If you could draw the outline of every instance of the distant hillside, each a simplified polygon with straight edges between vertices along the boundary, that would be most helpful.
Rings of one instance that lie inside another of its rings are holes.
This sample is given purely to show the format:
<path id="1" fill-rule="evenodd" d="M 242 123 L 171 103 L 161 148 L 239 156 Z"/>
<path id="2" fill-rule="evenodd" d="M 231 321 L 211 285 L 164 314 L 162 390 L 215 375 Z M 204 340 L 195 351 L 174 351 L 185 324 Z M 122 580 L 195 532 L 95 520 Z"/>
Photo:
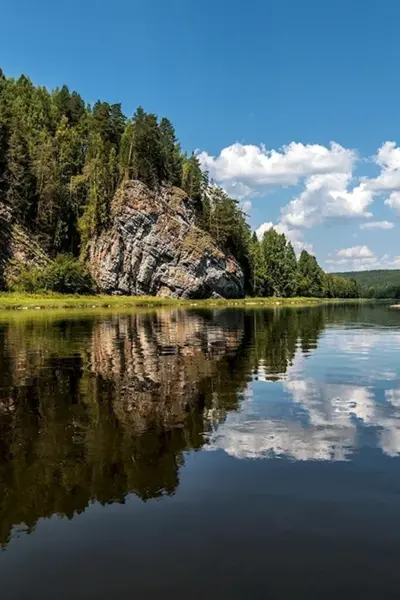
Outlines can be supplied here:
<path id="1" fill-rule="evenodd" d="M 373 297 L 384 298 L 400 298 L 400 269 L 394 270 L 375 270 L 365 271 L 343 272 L 337 274 L 339 275 L 356 280 L 360 287 L 361 294 Z"/>

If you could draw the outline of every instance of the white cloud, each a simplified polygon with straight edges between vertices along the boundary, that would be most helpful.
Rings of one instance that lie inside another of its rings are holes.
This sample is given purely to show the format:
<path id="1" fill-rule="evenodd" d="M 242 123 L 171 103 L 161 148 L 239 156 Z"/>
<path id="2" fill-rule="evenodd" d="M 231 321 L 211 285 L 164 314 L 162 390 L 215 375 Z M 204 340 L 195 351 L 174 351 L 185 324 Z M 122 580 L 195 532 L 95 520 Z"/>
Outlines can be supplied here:
<path id="1" fill-rule="evenodd" d="M 313 175 L 305 180 L 305 189 L 282 210 L 282 221 L 290 226 L 300 228 L 308 228 L 322 223 L 330 218 L 351 218 L 370 217 L 371 213 L 366 210 L 373 200 L 373 192 L 367 189 L 363 182 L 349 191 L 348 187 L 352 178 L 352 172 L 347 173 L 332 173 L 321 175 Z"/>
<path id="2" fill-rule="evenodd" d="M 246 214 L 250 213 L 250 212 L 252 208 L 252 204 L 251 200 L 245 200 L 242 205 L 242 209 Z"/>
<path id="3" fill-rule="evenodd" d="M 388 141 L 381 146 L 374 158 L 374 162 L 382 169 L 378 177 L 366 180 L 368 187 L 377 192 L 400 190 L 400 148 L 397 147 L 395 142 Z"/>
<path id="4" fill-rule="evenodd" d="M 276 186 L 292 186 L 304 183 L 304 190 L 283 209 L 281 222 L 291 228 L 309 227 L 321 223 L 330 218 L 365 217 L 370 216 L 366 209 L 372 201 L 374 192 L 366 188 L 363 182 L 350 189 L 353 178 L 353 168 L 358 156 L 354 150 L 345 148 L 332 141 L 329 146 L 292 142 L 278 150 L 268 149 L 263 145 L 258 146 L 236 143 L 222 149 L 218 156 L 211 156 L 206 152 L 199 152 L 198 157 L 203 169 L 208 171 L 211 177 L 224 187 L 229 193 L 241 199 L 268 194 Z"/>
<path id="5" fill-rule="evenodd" d="M 386 194 L 390 192 L 389 196 L 384 203 L 400 214 L 400 148 L 396 146 L 396 142 L 388 141 L 383 144 L 379 149 L 377 153 L 373 158 L 374 162 L 381 168 L 381 172 L 376 178 L 366 179 L 364 181 L 366 186 L 376 195 Z"/>
<path id="6" fill-rule="evenodd" d="M 372 221 L 360 224 L 360 229 L 380 229 L 387 230 L 392 229 L 395 227 L 394 223 L 386 220 L 382 221 Z M 400 198 L 399 200 L 399 208 L 400 206 Z"/>
<path id="7" fill-rule="evenodd" d="M 396 268 L 400 268 L 400 256 L 392 257 L 386 254 L 379 258 L 365 245 L 361 245 L 348 248 L 344 248 L 337 251 L 334 256 L 326 260 L 325 263 L 329 265 L 329 270 L 351 271 L 356 270 L 385 269 Z"/>
<path id="8" fill-rule="evenodd" d="M 385 200 L 385 204 L 387 205 L 394 210 L 399 214 L 400 214 L 400 192 L 392 192 L 389 197 Z"/>
<path id="9" fill-rule="evenodd" d="M 348 248 L 341 249 L 337 251 L 336 255 L 339 257 L 348 258 L 354 259 L 365 260 L 375 259 L 375 254 L 365 245 L 360 246 L 356 246 Z"/>
<path id="10" fill-rule="evenodd" d="M 316 173 L 347 172 L 351 170 L 356 157 L 355 151 L 344 148 L 338 144 L 333 142 L 328 147 L 317 144 L 305 144 L 292 142 L 278 150 L 269 150 L 263 145 L 245 145 L 236 143 L 223 149 L 217 157 L 211 156 L 206 152 L 201 152 L 197 155 L 203 169 L 208 171 L 211 177 L 220 183 L 231 182 L 239 182 L 253 188 L 260 186 L 281 185 L 296 185 L 302 178 Z"/>
<path id="11" fill-rule="evenodd" d="M 378 261 L 376 255 L 365 245 L 351 247 L 340 249 L 335 253 L 334 257 L 324 261 L 336 268 L 341 266 L 341 270 L 367 270 L 375 267 Z"/>
<path id="12" fill-rule="evenodd" d="M 317 144 L 307 144 L 292 142 L 279 149 L 268 149 L 263 145 L 258 145 L 235 143 L 222 149 L 218 156 L 212 156 L 203 150 L 197 154 L 203 169 L 207 170 L 212 178 L 234 196 L 247 202 L 251 198 L 265 196 L 278 187 L 302 186 L 301 190 L 281 211 L 280 226 L 285 226 L 291 231 L 317 226 L 329 222 L 341 222 L 345 219 L 366 219 L 372 217 L 370 207 L 377 196 L 386 196 L 385 203 L 400 214 L 400 149 L 395 142 L 388 141 L 381 146 L 371 160 L 380 168 L 379 176 L 372 178 L 355 176 L 354 168 L 358 159 L 357 152 L 332 141 L 328 146 Z M 371 221 L 371 223 L 361 223 L 361 229 L 391 229 L 394 225 L 389 221 Z"/>

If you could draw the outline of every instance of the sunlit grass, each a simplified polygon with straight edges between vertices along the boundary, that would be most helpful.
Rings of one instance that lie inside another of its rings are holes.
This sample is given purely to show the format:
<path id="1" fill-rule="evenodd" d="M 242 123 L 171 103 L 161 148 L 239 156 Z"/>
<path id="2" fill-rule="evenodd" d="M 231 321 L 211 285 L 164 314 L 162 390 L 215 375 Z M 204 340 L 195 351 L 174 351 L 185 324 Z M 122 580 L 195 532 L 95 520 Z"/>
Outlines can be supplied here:
<path id="1" fill-rule="evenodd" d="M 248 298 L 232 300 L 218 299 L 194 300 L 188 300 L 140 296 L 122 296 L 100 295 L 91 296 L 69 295 L 50 293 L 40 293 L 34 294 L 14 292 L 2 292 L 0 296 L 0 310 L 8 309 L 13 310 L 69 309 L 75 308 L 86 309 L 117 309 L 171 307 L 181 307 L 185 308 L 196 307 L 267 307 L 310 306 L 324 303 L 343 302 L 344 300 L 296 297 L 292 298 Z"/>

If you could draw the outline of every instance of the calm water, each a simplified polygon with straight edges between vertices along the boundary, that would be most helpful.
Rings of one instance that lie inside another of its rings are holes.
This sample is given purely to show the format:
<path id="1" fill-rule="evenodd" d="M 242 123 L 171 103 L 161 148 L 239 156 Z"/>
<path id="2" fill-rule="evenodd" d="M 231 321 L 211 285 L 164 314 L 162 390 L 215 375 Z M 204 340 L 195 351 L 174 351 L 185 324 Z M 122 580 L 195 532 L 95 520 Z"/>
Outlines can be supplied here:
<path id="1" fill-rule="evenodd" d="M 274 311 L 166 311 L 141 314 L 53 317 L 41 314 L 0 321 L 0 559 L 0 593 L 3 600 L 102 600 L 170 598 L 263 599 L 399 599 L 400 587 L 400 314 L 381 305 Z"/>

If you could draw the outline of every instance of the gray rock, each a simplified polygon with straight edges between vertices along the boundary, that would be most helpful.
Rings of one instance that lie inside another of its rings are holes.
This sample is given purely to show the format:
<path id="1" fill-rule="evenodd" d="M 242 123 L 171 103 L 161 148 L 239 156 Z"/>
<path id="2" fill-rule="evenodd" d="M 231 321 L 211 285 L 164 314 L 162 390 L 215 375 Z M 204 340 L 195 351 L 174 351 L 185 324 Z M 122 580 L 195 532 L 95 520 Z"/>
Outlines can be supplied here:
<path id="1" fill-rule="evenodd" d="M 124 184 L 117 193 L 112 204 L 111 227 L 100 236 L 88 244 L 86 257 L 87 265 L 102 292 L 118 294 L 147 295 L 180 298 L 206 298 L 211 297 L 238 298 L 244 296 L 244 277 L 241 267 L 233 257 L 226 254 L 217 247 L 211 236 L 195 225 L 195 205 L 183 191 L 177 188 L 162 188 L 157 194 L 139 181 L 131 181 Z"/>
<path id="2" fill-rule="evenodd" d="M 42 268 L 49 264 L 51 260 L 27 231 L 13 219 L 12 212 L 10 208 L 0 202 L 0 290 L 8 287 L 18 275 L 22 267 L 38 267 Z"/>

